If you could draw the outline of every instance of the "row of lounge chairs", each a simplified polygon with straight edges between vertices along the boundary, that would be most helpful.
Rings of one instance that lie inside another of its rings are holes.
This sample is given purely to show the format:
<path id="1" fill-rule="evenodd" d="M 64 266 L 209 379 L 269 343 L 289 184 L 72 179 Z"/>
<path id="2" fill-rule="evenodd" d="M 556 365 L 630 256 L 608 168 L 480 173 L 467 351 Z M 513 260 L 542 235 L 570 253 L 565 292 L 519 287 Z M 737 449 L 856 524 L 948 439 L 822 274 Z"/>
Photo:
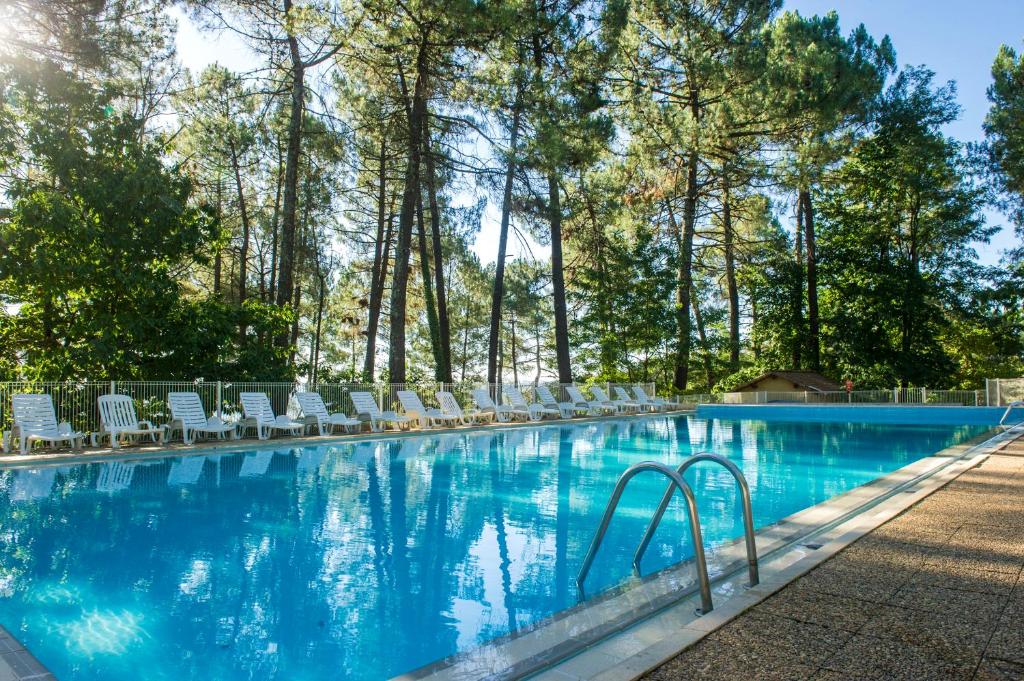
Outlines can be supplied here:
<path id="1" fill-rule="evenodd" d="M 535 386 L 536 402 L 528 402 L 517 386 L 502 387 L 503 403 L 495 403 L 486 387 L 471 391 L 475 408 L 465 411 L 451 392 L 437 391 L 436 396 L 440 408 L 426 407 L 415 391 L 396 391 L 403 413 L 381 409 L 371 393 L 356 391 L 349 393 L 356 414 L 331 413 L 318 392 L 300 392 L 293 394 L 299 414 L 296 418 L 275 414 L 268 396 L 261 392 L 244 392 L 239 395 L 244 416 L 238 421 L 226 421 L 216 414 L 207 416 L 199 394 L 194 392 L 171 392 L 166 399 L 172 418 L 159 428 L 147 420 L 138 419 L 133 399 L 127 395 L 110 394 L 98 397 L 100 429 L 89 437 L 93 447 L 107 440 L 113 449 L 126 442 L 145 441 L 163 443 L 179 435 L 185 444 L 192 444 L 198 437 L 239 439 L 250 432 L 263 441 L 276 433 L 295 436 L 312 432 L 320 435 L 360 432 L 366 423 L 372 432 L 396 428 L 468 425 L 492 421 L 507 422 L 595 415 L 664 411 L 680 406 L 657 397 L 648 397 L 642 387 L 636 385 L 632 396 L 622 387 L 615 388 L 616 398 L 611 398 L 600 388 L 592 388 L 593 399 L 588 399 L 577 386 L 567 386 L 568 400 L 558 401 L 547 386 Z M 70 424 L 57 421 L 52 399 L 47 394 L 15 394 L 12 399 L 14 423 L 11 433 L 4 434 L 3 450 L 7 451 L 17 440 L 21 454 L 26 454 L 33 444 L 82 448 L 86 435 L 73 430 Z"/>

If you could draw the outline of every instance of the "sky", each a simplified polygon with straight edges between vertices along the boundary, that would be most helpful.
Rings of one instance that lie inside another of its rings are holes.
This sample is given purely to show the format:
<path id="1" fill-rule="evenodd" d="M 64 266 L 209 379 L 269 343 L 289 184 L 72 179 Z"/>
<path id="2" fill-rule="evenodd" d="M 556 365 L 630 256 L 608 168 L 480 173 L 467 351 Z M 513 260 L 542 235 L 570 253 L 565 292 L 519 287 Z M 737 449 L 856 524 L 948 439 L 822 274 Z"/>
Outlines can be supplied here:
<path id="1" fill-rule="evenodd" d="M 946 133 L 964 142 L 981 140 L 982 124 L 989 106 L 985 92 L 991 80 L 990 67 L 1000 44 L 1009 44 L 1019 51 L 1024 48 L 1024 0 L 786 0 L 784 9 L 799 11 L 803 15 L 823 14 L 835 9 L 845 33 L 862 23 L 876 39 L 889 34 L 895 48 L 899 65 L 925 65 L 936 73 L 936 82 L 956 81 L 961 109 L 961 119 L 947 126 Z M 179 13 L 178 53 L 183 64 L 196 71 L 215 61 L 234 70 L 244 71 L 253 67 L 253 57 L 236 37 L 225 33 L 214 35 L 200 31 Z M 485 214 L 474 250 L 484 262 L 494 261 L 499 219 L 498 207 L 491 204 Z M 1015 245 L 1016 237 L 1008 227 L 995 237 L 990 245 L 978 244 L 979 259 L 986 264 L 996 264 L 1002 251 Z M 535 257 L 548 257 L 548 249 L 529 240 L 527 246 Z M 522 255 L 525 246 L 512 236 L 509 243 L 512 255 Z M 987 211 L 989 224 L 1002 225 L 1006 219 L 996 211 Z"/>

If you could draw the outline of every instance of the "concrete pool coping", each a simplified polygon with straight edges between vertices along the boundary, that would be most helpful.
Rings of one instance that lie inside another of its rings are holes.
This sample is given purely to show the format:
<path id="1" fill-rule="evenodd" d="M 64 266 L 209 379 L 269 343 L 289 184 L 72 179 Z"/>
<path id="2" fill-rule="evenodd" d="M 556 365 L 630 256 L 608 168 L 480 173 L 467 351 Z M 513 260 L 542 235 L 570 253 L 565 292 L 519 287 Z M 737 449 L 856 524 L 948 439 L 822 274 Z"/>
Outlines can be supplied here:
<path id="1" fill-rule="evenodd" d="M 708 564 L 713 582 L 714 611 L 699 617 L 696 612 L 699 606 L 694 569 L 691 560 L 632 581 L 493 641 L 395 677 L 403 681 L 470 679 L 509 679 L 527 676 L 556 680 L 601 678 L 608 681 L 634 679 L 666 661 L 823 562 L 849 544 L 949 482 L 984 459 L 1021 431 L 1016 428 L 982 435 L 919 460 L 840 495 L 762 528 L 756 535 L 761 576 L 758 586 L 748 587 L 744 543 L 739 539 L 708 554 Z"/>

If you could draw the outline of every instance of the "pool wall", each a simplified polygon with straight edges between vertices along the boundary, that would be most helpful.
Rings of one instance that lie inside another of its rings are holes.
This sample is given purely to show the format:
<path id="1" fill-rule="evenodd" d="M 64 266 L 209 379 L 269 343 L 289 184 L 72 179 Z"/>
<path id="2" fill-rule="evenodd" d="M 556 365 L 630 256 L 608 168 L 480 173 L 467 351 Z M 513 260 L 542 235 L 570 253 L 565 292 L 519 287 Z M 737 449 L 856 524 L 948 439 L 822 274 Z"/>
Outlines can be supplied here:
<path id="1" fill-rule="evenodd" d="M 800 405 L 788 404 L 736 405 L 702 404 L 697 406 L 696 415 L 701 418 L 769 420 L 825 423 L 834 422 L 848 422 L 917 425 L 973 425 L 996 426 L 1006 411 L 1005 407 L 936 406 L 892 405 Z M 1013 410 L 1007 419 L 1006 424 L 1015 424 L 1024 420 L 1024 410 Z"/>

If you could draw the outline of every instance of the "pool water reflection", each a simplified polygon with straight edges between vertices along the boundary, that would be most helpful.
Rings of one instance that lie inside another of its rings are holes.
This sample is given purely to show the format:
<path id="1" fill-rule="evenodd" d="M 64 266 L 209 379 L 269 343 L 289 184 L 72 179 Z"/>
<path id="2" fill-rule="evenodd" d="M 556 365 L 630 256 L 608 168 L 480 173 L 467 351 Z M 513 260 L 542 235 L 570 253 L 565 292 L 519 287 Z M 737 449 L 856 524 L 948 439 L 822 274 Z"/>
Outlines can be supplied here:
<path id="1" fill-rule="evenodd" d="M 440 434 L 375 442 L 191 456 L 187 458 L 0 471 L 0 621 L 64 681 L 88 679 L 284 679 L 308 681 L 387 678 L 502 635 L 577 603 L 574 577 L 617 477 L 628 465 L 647 458 L 676 464 L 693 452 L 709 449 L 733 458 L 749 479 L 757 526 L 768 524 L 981 432 L 982 428 L 708 421 L 685 415 L 479 432 Z M 643 476 L 627 491 L 588 581 L 588 591 L 611 586 L 628 576 L 630 557 L 661 492 L 663 480 Z M 699 465 L 687 475 L 698 495 L 706 542 L 719 544 L 743 533 L 731 477 L 723 469 Z M 690 556 L 682 506 L 677 497 L 648 552 L 643 565 L 646 573 Z"/>

